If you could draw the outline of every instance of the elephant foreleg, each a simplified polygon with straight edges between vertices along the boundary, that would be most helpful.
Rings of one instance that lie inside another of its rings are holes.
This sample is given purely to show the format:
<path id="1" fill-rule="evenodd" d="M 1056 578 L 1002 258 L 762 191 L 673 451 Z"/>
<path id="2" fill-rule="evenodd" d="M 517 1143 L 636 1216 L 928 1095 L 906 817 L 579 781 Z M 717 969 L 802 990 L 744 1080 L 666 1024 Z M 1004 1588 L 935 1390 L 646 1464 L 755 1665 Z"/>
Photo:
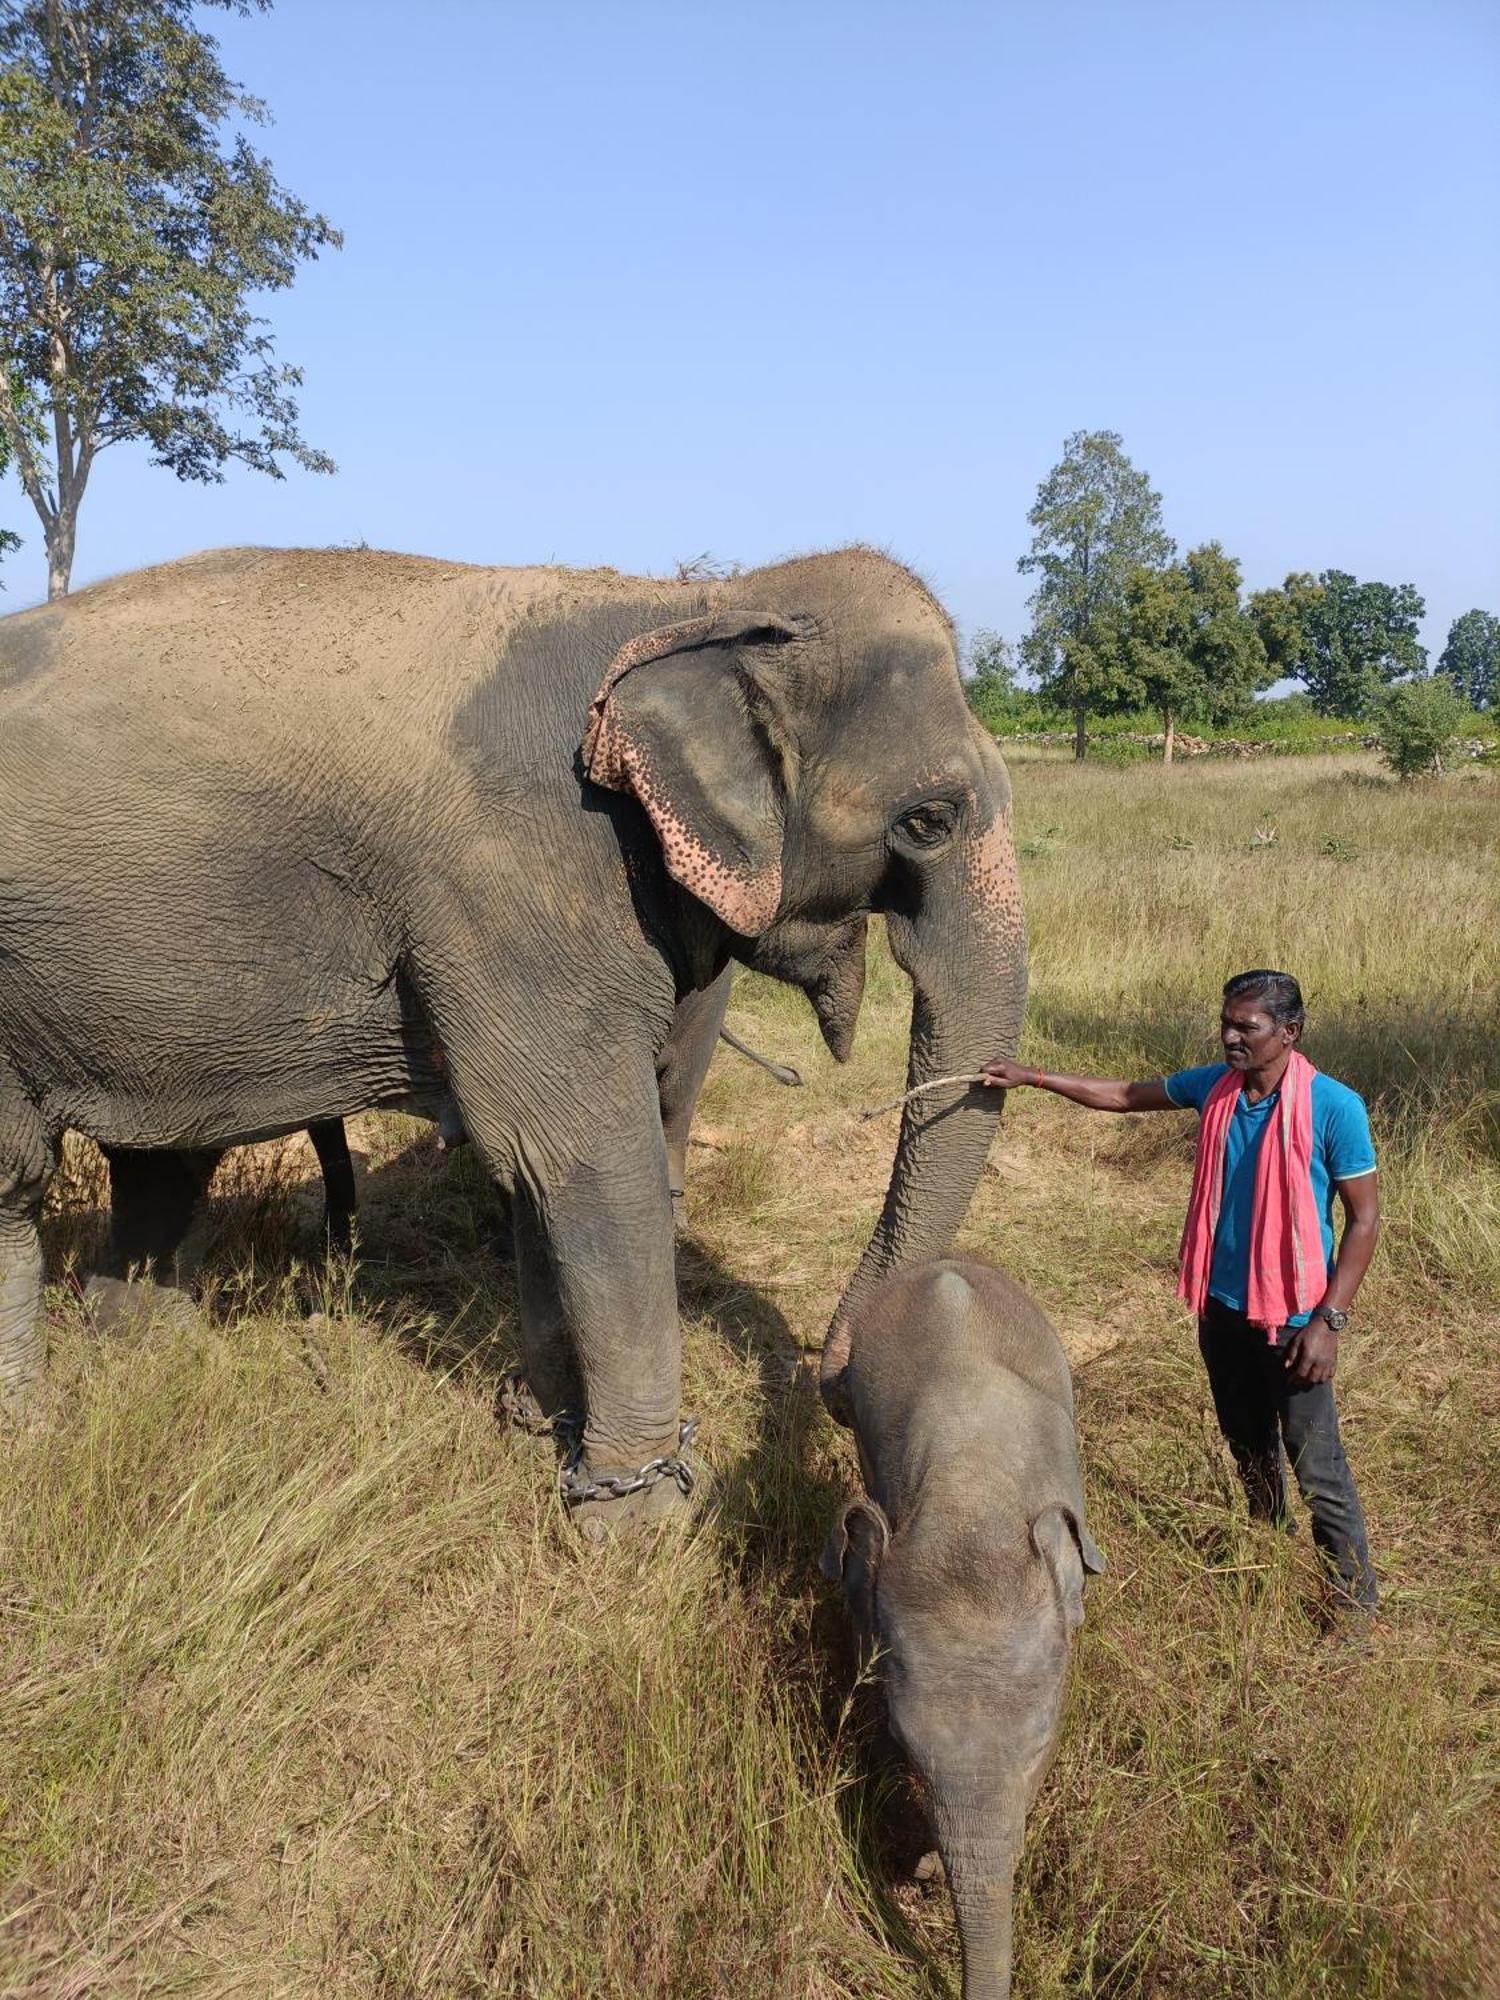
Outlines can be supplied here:
<path id="1" fill-rule="evenodd" d="M 581 1456 L 573 1471 L 570 1512 L 586 1533 L 594 1537 L 667 1516 L 681 1505 L 686 1495 L 671 1475 L 657 1478 L 646 1489 L 621 1497 L 592 1496 L 590 1489 L 610 1478 L 628 1481 L 678 1450 L 681 1385 L 680 1336 L 675 1285 L 673 1231 L 663 1156 L 646 1199 L 643 1171 L 622 1177 L 616 1162 L 581 1165 L 546 1197 L 545 1225 L 558 1282 L 562 1310 L 583 1382 L 585 1414 Z"/>
<path id="2" fill-rule="evenodd" d="M 512 1203 L 511 1214 L 518 1282 L 519 1312 L 525 1380 L 536 1419 L 543 1421 L 576 1416 L 583 1410 L 584 1394 L 551 1255 L 530 1197 L 519 1187 Z"/>
<path id="3" fill-rule="evenodd" d="M 514 1188 L 526 1283 L 526 1347 L 546 1364 L 536 1400 L 569 1400 L 565 1375 L 571 1359 L 581 1381 L 584 1422 L 565 1487 L 571 1517 L 591 1536 L 626 1529 L 680 1508 L 688 1481 L 656 1463 L 677 1454 L 680 1429 L 681 1361 L 671 1204 L 654 1043 L 638 1005 L 632 1014 L 629 993 L 592 994 L 579 982 L 578 959 L 564 956 L 560 935 L 545 941 L 557 964 L 533 950 L 522 976 L 510 961 L 481 978 L 494 942 L 478 940 L 463 983 L 450 991 L 439 976 L 424 999 L 445 1053 L 454 1098 L 475 1151 L 497 1181 Z M 656 1020 L 656 1008 L 666 997 L 657 986 L 649 995 Z M 655 980 L 662 969 L 653 961 L 640 970 Z M 617 1498 L 607 1478 L 630 1488 Z M 530 1237 L 546 1247 L 545 1265 Z"/>
<path id="4" fill-rule="evenodd" d="M 46 1187 L 56 1164 L 56 1153 L 43 1134 L 31 1105 L 0 1076 L 0 1410 L 18 1407 L 40 1376 L 46 1348 L 42 1313 L 43 1266 L 38 1227 Z"/>
<path id="5" fill-rule="evenodd" d="M 681 1223 L 685 1189 L 687 1157 L 692 1119 L 720 1034 L 732 987 L 733 967 L 729 965 L 709 987 L 686 995 L 677 1005 L 672 1030 L 657 1062 L 658 1095 L 674 1217 Z"/>
<path id="6" fill-rule="evenodd" d="M 604 1482 L 630 1483 L 678 1450 L 680 1408 L 680 1345 L 670 1196 L 653 1070 L 647 1058 L 628 1080 L 615 1070 L 613 1103 L 554 1101 L 545 1132 L 511 1138 L 499 1089 L 467 1089 L 456 1057 L 453 1070 L 472 1141 L 488 1161 L 515 1159 L 518 1169 L 517 1232 L 521 1263 L 523 1336 L 532 1391 L 539 1405 L 581 1410 L 583 1425 L 565 1487 L 571 1517 L 592 1538 L 663 1517 L 682 1505 L 686 1481 L 651 1469 L 639 1487 L 617 1496 Z M 590 1066 L 581 1059 L 569 1067 L 581 1076 Z"/>

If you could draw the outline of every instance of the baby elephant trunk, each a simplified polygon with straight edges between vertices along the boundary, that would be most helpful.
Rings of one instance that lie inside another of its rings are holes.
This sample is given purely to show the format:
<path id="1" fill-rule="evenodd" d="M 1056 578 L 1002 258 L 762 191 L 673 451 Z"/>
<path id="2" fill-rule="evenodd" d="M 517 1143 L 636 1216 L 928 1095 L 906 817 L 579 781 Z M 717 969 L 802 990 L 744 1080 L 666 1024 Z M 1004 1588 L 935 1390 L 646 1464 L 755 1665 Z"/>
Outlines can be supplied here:
<path id="1" fill-rule="evenodd" d="M 954 1820 L 938 1811 L 939 1842 L 953 1900 L 962 1953 L 962 2000 L 1006 2000 L 1011 1991 L 1013 1877 L 1023 1831 L 1021 1814 L 993 1813 L 978 1823 L 967 1813 Z"/>

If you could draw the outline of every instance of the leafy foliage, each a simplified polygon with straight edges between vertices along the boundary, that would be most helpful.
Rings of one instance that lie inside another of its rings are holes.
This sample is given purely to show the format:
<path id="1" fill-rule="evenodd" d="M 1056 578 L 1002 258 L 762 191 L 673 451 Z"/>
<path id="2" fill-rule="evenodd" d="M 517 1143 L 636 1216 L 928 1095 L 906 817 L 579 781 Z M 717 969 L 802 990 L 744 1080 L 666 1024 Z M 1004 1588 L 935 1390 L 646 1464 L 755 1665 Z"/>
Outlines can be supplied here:
<path id="1" fill-rule="evenodd" d="M 1024 663 L 1037 675 L 1043 696 L 1068 709 L 1075 719 L 1075 755 L 1085 756 L 1087 717 L 1126 704 L 1132 697 L 1130 678 L 1122 663 L 1113 621 L 1123 607 L 1128 579 L 1135 570 L 1169 562 L 1174 545 L 1161 526 L 1161 501 L 1145 474 L 1130 464 L 1118 432 L 1076 432 L 1065 441 L 1064 456 L 1042 483 L 1027 519 L 1035 532 L 1029 552 L 1017 563 L 1021 572 L 1040 579 L 1029 603 L 1034 623 L 1022 647 Z"/>
<path id="2" fill-rule="evenodd" d="M 1439 675 L 1402 683 L 1391 689 L 1382 702 L 1376 718 L 1376 734 L 1389 767 L 1405 780 L 1427 773 L 1441 773 L 1443 760 L 1464 722 L 1468 707 L 1447 675 Z"/>
<path id="3" fill-rule="evenodd" d="M 1294 581 L 1302 586 L 1297 607 L 1298 643 L 1286 669 L 1305 683 L 1319 713 L 1358 721 L 1375 714 L 1383 688 L 1402 677 L 1423 672 L 1427 655 L 1416 637 L 1426 603 L 1412 584 L 1360 583 L 1349 573 L 1330 569 L 1319 575 L 1315 594 L 1305 589 L 1306 579 L 1287 579 L 1286 593 L 1290 598 Z"/>
<path id="4" fill-rule="evenodd" d="M 1014 648 L 999 634 L 986 628 L 978 629 L 971 644 L 964 688 L 971 710 L 987 728 L 997 732 L 1014 727 L 1036 707 L 1036 696 L 1018 685 Z"/>
<path id="5" fill-rule="evenodd" d="M 1226 555 L 1219 543 L 1211 542 L 1189 552 L 1184 564 L 1191 598 L 1192 614 L 1186 651 L 1201 690 L 1197 705 L 1212 723 L 1225 724 L 1246 713 L 1253 695 L 1277 677 L 1255 623 L 1240 602 L 1241 577 L 1239 561 Z"/>
<path id="6" fill-rule="evenodd" d="M 9 366 L 0 376 L 0 427 L 46 537 L 52 595 L 68 587 L 80 501 L 98 451 L 128 441 L 145 443 L 154 462 L 189 480 L 218 481 L 231 460 L 280 478 L 283 458 L 320 472 L 334 469 L 300 434 L 295 396 L 301 372 L 275 360 L 273 339 L 249 303 L 256 294 L 290 286 L 300 262 L 341 239 L 328 221 L 286 192 L 236 123 L 266 123 L 266 108 L 226 78 L 215 41 L 194 26 L 194 0 L 11 0 L 0 11 L 0 346 Z M 211 0 L 241 14 L 264 9 L 270 0 Z"/>
<path id="7" fill-rule="evenodd" d="M 21 544 L 20 537 L 11 530 L 0 528 L 0 557 L 18 548 Z M 10 456 L 9 444 L 3 429 L 0 429 L 0 478 L 2 480 L 9 464 Z"/>
<path id="8" fill-rule="evenodd" d="M 1283 586 L 1252 593 L 1246 607 L 1261 639 L 1273 678 L 1293 677 L 1297 675 L 1305 644 L 1305 629 L 1309 613 L 1322 595 L 1322 587 L 1311 573 L 1297 572 L 1288 575 Z"/>
<path id="9" fill-rule="evenodd" d="M 1240 565 L 1215 541 L 1190 551 L 1182 563 L 1159 569 L 1136 568 L 1127 581 L 1124 607 L 1117 620 L 1117 648 L 1122 680 L 1130 682 L 1135 697 L 1160 713 L 1165 733 L 1165 759 L 1170 761 L 1176 722 L 1190 712 L 1220 726 L 1246 711 L 1253 693 L 1269 679 L 1266 650 L 1253 621 L 1240 604 Z"/>
<path id="10" fill-rule="evenodd" d="M 1448 677 L 1472 706 L 1481 711 L 1500 707 L 1500 617 L 1474 608 L 1454 621 L 1438 663 L 1439 671 Z"/>

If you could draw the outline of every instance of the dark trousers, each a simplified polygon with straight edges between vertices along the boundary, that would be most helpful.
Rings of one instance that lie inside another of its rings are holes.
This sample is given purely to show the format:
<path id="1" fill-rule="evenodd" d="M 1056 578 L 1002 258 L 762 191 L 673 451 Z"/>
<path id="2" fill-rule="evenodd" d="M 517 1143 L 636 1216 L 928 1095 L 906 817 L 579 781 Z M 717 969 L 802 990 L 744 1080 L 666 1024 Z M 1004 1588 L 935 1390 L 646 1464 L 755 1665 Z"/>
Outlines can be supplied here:
<path id="1" fill-rule="evenodd" d="M 1361 1505 L 1342 1446 L 1331 1383 L 1296 1389 L 1287 1382 L 1285 1352 L 1295 1328 L 1281 1327 L 1272 1346 L 1264 1328 L 1252 1325 L 1244 1315 L 1211 1298 L 1199 1326 L 1199 1343 L 1211 1386 L 1217 1418 L 1245 1488 L 1252 1516 L 1285 1525 L 1289 1520 L 1282 1444 L 1311 1515 L 1314 1539 L 1335 1574 L 1342 1594 L 1354 1603 L 1373 1608 L 1378 1599 Z"/>

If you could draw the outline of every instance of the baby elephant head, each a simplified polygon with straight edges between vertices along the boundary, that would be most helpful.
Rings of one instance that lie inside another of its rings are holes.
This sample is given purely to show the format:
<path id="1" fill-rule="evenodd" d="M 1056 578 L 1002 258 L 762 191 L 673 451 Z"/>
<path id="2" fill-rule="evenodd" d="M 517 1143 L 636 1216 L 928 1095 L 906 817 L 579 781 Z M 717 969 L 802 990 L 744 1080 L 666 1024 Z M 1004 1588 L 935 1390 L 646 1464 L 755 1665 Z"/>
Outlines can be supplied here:
<path id="1" fill-rule="evenodd" d="M 1006 1535 L 992 1523 L 959 1536 L 919 1519 L 896 1532 L 875 1502 L 861 1496 L 845 1505 L 824 1549 L 822 1572 L 841 1586 L 866 1652 L 875 1651 L 893 1734 L 922 1779 L 953 1898 L 962 1947 L 964 2000 L 1000 2000 L 1009 1993 L 1013 1878 L 1030 1804 L 1051 1760 L 1062 1704 L 1072 1635 L 1083 1622 L 1086 1577 L 1104 1571 L 1104 1560 L 1070 1507 L 1050 1504 Z"/>

